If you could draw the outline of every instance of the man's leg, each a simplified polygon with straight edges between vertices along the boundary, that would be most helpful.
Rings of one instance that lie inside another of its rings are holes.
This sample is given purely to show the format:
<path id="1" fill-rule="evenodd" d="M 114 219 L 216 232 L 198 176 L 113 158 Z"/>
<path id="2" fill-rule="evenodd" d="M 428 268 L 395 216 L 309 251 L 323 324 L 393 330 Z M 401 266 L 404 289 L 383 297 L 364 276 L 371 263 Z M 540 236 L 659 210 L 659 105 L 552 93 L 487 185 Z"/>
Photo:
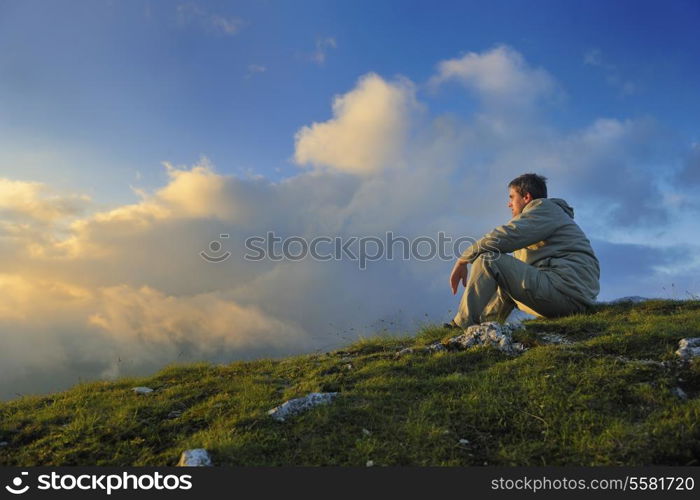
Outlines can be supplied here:
<path id="1" fill-rule="evenodd" d="M 487 267 L 487 260 L 485 256 L 491 254 L 482 254 L 473 263 L 470 270 L 467 285 L 461 299 L 458 311 L 454 318 L 455 323 L 465 329 L 469 326 L 481 323 L 483 319 L 482 316 L 490 304 L 489 312 L 498 314 L 497 311 L 499 304 L 503 305 L 507 304 L 508 296 L 498 289 L 498 285 L 496 281 L 490 274 Z"/>
<path id="2" fill-rule="evenodd" d="M 520 304 L 541 316 L 554 317 L 583 311 L 584 307 L 563 294 L 553 287 L 546 273 L 509 255 L 503 254 L 495 258 L 494 254 L 485 253 L 478 257 L 472 265 L 467 285 L 462 298 L 459 310 L 453 321 L 463 328 L 482 322 L 493 311 L 488 311 L 488 307 L 494 299 L 498 305 L 497 292 L 503 297 Z"/>
<path id="3" fill-rule="evenodd" d="M 480 322 L 494 321 L 502 323 L 506 320 L 512 310 L 516 307 L 516 303 L 506 294 L 504 292 L 503 288 L 498 287 L 496 292 L 484 309 L 482 313 Z"/>

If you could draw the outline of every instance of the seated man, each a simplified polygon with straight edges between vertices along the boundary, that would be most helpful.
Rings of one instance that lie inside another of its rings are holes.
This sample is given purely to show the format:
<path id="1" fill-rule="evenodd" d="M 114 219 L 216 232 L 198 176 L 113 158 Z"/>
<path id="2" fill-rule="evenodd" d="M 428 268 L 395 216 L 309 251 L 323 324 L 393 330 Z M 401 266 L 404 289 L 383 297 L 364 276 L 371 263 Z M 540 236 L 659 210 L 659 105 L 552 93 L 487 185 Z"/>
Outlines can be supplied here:
<path id="1" fill-rule="evenodd" d="M 509 184 L 509 204 L 513 217 L 507 224 L 495 228 L 464 251 L 455 264 L 450 277 L 450 283 L 453 294 L 457 292 L 460 280 L 465 288 L 459 308 L 451 326 L 463 328 L 486 321 L 504 321 L 516 305 L 522 310 L 543 317 L 555 317 L 584 311 L 594 303 L 599 292 L 599 264 L 588 239 L 573 219 L 574 210 L 563 199 L 547 199 L 546 178 L 530 173 L 519 176 Z M 471 275 L 467 270 L 467 264 L 472 264 Z"/>

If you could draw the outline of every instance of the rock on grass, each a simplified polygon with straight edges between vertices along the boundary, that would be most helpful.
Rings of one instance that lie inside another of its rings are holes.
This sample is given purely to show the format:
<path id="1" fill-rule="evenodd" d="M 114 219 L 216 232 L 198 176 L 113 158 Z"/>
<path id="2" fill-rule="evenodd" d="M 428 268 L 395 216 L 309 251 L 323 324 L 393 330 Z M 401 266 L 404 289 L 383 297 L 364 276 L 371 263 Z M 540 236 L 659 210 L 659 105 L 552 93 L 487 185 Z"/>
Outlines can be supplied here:
<path id="1" fill-rule="evenodd" d="M 691 338 L 684 338 L 679 341 L 679 347 L 676 353 L 682 360 L 686 361 L 696 357 L 700 355 L 700 337 L 695 337 Z"/>
<path id="2" fill-rule="evenodd" d="M 486 322 L 479 325 L 475 325 L 468 327 L 465 333 L 451 338 L 446 341 L 447 348 L 453 350 L 463 350 L 478 345 L 490 345 L 500 350 L 509 354 L 517 354 L 523 351 L 524 347 L 519 343 L 512 342 L 512 333 L 519 328 L 509 323 L 503 324 L 495 322 Z"/>
<path id="3" fill-rule="evenodd" d="M 183 451 L 177 466 L 195 466 L 193 467 L 202 466 L 212 466 L 212 462 L 209 454 L 206 449 L 198 448 L 200 449 L 191 449 Z"/>
<path id="4" fill-rule="evenodd" d="M 132 388 L 132 389 L 136 394 L 143 395 L 147 395 L 153 392 L 154 391 L 152 388 L 141 386 L 137 387 Z"/>
<path id="5" fill-rule="evenodd" d="M 330 392 L 326 393 L 311 393 L 305 397 L 293 399 L 285 402 L 281 405 L 269 410 L 268 414 L 274 419 L 281 422 L 288 418 L 306 411 L 316 406 L 329 403 L 337 396 L 338 392 Z"/>

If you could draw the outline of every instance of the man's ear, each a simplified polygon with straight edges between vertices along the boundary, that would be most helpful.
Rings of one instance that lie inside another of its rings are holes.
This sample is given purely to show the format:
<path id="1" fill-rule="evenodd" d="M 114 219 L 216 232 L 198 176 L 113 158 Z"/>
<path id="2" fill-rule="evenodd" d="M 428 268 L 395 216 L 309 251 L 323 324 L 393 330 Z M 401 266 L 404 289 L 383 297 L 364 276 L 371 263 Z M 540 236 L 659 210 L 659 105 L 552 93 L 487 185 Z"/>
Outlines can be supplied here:
<path id="1" fill-rule="evenodd" d="M 527 204 L 533 200 L 534 199 L 531 194 L 532 193 L 527 192 L 523 197 L 523 201 Z"/>

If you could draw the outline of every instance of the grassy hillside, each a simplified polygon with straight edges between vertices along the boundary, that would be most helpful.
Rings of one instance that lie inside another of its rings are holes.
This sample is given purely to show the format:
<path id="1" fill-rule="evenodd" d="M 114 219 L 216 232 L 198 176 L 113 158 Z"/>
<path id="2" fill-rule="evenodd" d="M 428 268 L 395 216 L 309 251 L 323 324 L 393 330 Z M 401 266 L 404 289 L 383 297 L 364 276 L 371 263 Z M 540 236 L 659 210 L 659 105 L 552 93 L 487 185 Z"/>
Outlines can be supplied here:
<path id="1" fill-rule="evenodd" d="M 439 327 L 425 328 L 412 337 L 371 337 L 335 352 L 217 366 L 209 364 L 173 365 L 150 377 L 81 384 L 65 392 L 0 403 L 0 440 L 9 443 L 0 448 L 0 465 L 175 465 L 184 448 L 208 448 L 216 465 L 365 465 L 370 459 L 376 465 L 588 465 L 643 464 L 700 465 L 700 359 L 685 365 L 674 361 L 678 339 L 700 335 L 700 301 L 653 301 L 601 306 L 594 313 L 553 320 L 532 320 L 515 337 L 530 348 L 521 356 L 511 357 L 487 346 L 461 352 L 417 353 L 395 358 L 394 353 L 402 347 L 427 344 L 454 334 Z M 282 423 L 272 420 L 266 412 L 284 401 L 316 391 L 340 391 L 335 401 Z M 558 333 L 572 344 L 546 344 L 541 333 Z M 149 395 L 136 395 L 130 388 L 144 385 L 156 390 Z M 678 386 L 689 396 L 685 400 L 673 392 Z"/>

